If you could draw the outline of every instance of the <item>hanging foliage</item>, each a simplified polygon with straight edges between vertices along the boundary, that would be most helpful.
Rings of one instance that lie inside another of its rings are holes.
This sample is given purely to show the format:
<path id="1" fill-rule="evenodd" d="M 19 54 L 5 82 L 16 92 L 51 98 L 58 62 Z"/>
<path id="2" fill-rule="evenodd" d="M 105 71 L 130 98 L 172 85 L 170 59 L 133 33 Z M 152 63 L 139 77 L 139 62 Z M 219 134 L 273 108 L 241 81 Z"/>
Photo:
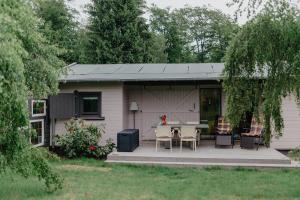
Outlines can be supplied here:
<path id="1" fill-rule="evenodd" d="M 0 173 L 8 169 L 27 177 L 30 175 L 35 175 L 44 180 L 48 189 L 55 190 L 62 187 L 62 180 L 51 168 L 41 152 L 37 148 L 33 148 L 29 143 L 30 132 L 29 128 L 27 104 L 27 98 L 31 95 L 36 98 L 45 97 L 49 94 L 56 92 L 58 84 L 57 78 L 64 63 L 58 57 L 59 51 L 56 47 L 49 45 L 40 32 L 38 27 L 39 21 L 35 16 L 30 5 L 30 1 L 22 0 L 2 0 L 0 3 L 0 103 Z"/>
<path id="2" fill-rule="evenodd" d="M 300 86 L 300 20 L 298 10 L 285 1 L 281 1 L 278 5 L 268 4 L 261 13 L 244 25 L 231 44 L 226 56 L 224 88 L 227 93 L 227 116 L 234 125 L 237 125 L 246 112 L 254 112 L 255 117 L 262 116 L 266 132 L 266 142 L 270 141 L 272 129 L 275 136 L 281 136 L 284 125 L 281 111 L 282 99 L 289 95 L 295 95 L 297 100 L 300 100 L 299 92 Z"/>

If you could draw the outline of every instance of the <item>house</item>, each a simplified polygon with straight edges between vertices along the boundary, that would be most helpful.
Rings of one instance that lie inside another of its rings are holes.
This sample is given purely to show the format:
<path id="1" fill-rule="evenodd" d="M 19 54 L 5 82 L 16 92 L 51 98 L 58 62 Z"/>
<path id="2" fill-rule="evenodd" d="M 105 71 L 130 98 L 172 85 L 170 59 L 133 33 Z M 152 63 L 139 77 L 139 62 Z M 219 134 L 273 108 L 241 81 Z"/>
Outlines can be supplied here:
<path id="1" fill-rule="evenodd" d="M 112 138 L 116 143 L 117 132 L 127 128 L 138 128 L 140 132 L 140 141 L 155 140 L 153 125 L 158 123 L 161 115 L 166 114 L 169 121 L 194 121 L 207 120 L 210 128 L 203 133 L 202 137 L 213 140 L 213 124 L 216 116 L 224 115 L 226 110 L 226 95 L 222 88 L 222 72 L 225 64 L 219 63 L 198 63 L 196 64 L 90 64 L 85 65 L 75 64 L 70 64 L 68 74 L 60 78 L 59 94 L 51 97 L 47 100 L 32 101 L 30 105 L 32 125 L 39 129 L 40 141 L 33 141 L 37 145 L 52 145 L 54 136 L 65 133 L 64 123 L 73 117 L 83 118 L 90 123 L 99 124 L 105 124 L 105 134 L 104 139 Z M 278 149 L 291 149 L 300 146 L 300 110 L 295 103 L 294 98 L 291 96 L 284 99 L 282 108 L 285 125 L 284 134 L 279 138 L 272 138 L 271 147 Z M 133 102 L 138 108 L 137 112 L 130 111 L 129 107 Z"/>

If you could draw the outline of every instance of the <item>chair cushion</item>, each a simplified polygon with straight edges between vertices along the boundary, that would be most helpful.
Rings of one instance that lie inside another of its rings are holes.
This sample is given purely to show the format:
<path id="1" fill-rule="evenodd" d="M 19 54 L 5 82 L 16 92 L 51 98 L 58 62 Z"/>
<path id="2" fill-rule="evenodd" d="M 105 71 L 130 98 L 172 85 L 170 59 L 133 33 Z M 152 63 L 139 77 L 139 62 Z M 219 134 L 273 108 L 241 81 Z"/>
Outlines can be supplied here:
<path id="1" fill-rule="evenodd" d="M 219 134 L 229 134 L 231 131 L 231 127 L 230 123 L 226 122 L 224 121 L 226 120 L 220 120 L 219 118 L 218 123 L 218 125 L 216 129 L 216 132 Z"/>
<path id="2" fill-rule="evenodd" d="M 246 133 L 242 133 L 241 135 L 248 136 L 260 136 L 262 134 L 263 126 L 262 124 L 257 122 L 255 118 L 253 116 L 251 123 L 251 125 L 250 132 Z"/>

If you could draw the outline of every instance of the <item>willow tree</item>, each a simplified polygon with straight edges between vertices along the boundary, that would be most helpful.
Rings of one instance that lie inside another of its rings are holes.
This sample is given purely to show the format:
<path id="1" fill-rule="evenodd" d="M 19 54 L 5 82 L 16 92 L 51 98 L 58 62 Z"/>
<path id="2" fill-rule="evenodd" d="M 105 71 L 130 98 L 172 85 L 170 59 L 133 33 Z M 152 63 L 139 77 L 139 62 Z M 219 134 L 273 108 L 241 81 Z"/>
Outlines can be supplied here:
<path id="1" fill-rule="evenodd" d="M 224 88 L 227 93 L 227 116 L 234 125 L 237 125 L 246 112 L 253 112 L 256 117 L 263 116 L 263 121 L 266 132 L 266 142 L 270 142 L 271 134 L 273 128 L 275 136 L 281 136 L 284 126 L 281 107 L 283 98 L 289 95 L 294 95 L 299 102 L 300 98 L 300 23 L 299 10 L 286 1 L 281 1 L 277 4 L 271 3 L 267 4 L 262 11 L 251 20 L 245 24 L 232 42 L 226 56 Z"/>
<path id="2" fill-rule="evenodd" d="M 1 0 L 0 5 L 0 174 L 6 170 L 11 170 L 24 176 L 36 175 L 39 179 L 43 179 L 49 189 L 57 189 L 61 187 L 62 182 L 58 175 L 52 170 L 47 161 L 39 149 L 32 147 L 29 143 L 30 132 L 29 125 L 27 103 L 27 98 L 30 96 L 37 98 L 46 97 L 48 94 L 56 92 L 58 84 L 57 80 L 61 69 L 64 64 L 58 57 L 59 51 L 56 47 L 49 45 L 39 30 L 39 19 L 35 16 L 30 3 L 32 2 L 25 0 Z"/>

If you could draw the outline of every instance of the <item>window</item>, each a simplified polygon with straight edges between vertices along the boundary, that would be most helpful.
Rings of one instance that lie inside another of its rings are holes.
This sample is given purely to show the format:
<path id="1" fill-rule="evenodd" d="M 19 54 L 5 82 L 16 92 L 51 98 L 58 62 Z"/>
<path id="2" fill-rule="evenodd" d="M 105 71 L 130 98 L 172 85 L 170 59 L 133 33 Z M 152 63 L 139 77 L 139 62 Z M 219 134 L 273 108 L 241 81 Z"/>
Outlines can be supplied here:
<path id="1" fill-rule="evenodd" d="M 90 116 L 101 117 L 101 93 L 79 93 L 79 112 L 80 116 Z"/>
<path id="2" fill-rule="evenodd" d="M 42 119 L 38 119 L 40 120 L 32 120 L 30 121 L 30 125 L 33 130 L 35 130 L 35 135 L 33 136 L 31 136 L 30 141 L 32 145 L 36 146 L 40 146 L 44 145 L 44 120 Z"/>
<path id="3" fill-rule="evenodd" d="M 32 117 L 43 116 L 47 115 L 46 114 L 46 101 L 44 100 L 32 100 L 31 103 L 32 113 Z"/>

